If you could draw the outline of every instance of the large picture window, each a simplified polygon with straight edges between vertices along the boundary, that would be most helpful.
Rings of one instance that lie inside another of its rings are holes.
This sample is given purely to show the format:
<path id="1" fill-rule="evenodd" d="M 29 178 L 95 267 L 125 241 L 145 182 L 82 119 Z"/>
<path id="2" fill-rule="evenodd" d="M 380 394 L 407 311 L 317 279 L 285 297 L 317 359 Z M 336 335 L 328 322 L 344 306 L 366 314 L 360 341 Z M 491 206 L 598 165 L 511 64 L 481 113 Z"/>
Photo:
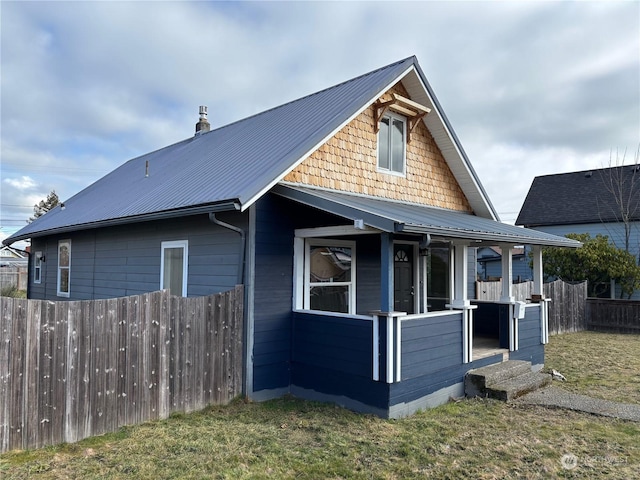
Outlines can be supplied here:
<path id="1" fill-rule="evenodd" d="M 378 141 L 378 170 L 405 175 L 406 128 L 406 120 L 402 117 L 391 114 L 386 114 L 381 119 L 379 124 Z"/>
<path id="2" fill-rule="evenodd" d="M 308 239 L 305 248 L 305 296 L 304 309 L 327 311 L 355 314 L 355 243 L 344 241 L 331 241 L 315 239 Z"/>
<path id="3" fill-rule="evenodd" d="M 57 281 L 57 296 L 70 297 L 70 281 L 71 247 L 71 240 L 62 240 L 58 242 L 58 258 Z"/>
<path id="4" fill-rule="evenodd" d="M 188 240 L 182 240 L 180 241 L 174 241 L 162 242 L 161 270 L 160 289 L 168 289 L 171 295 L 182 296 L 187 296 L 188 253 Z"/>

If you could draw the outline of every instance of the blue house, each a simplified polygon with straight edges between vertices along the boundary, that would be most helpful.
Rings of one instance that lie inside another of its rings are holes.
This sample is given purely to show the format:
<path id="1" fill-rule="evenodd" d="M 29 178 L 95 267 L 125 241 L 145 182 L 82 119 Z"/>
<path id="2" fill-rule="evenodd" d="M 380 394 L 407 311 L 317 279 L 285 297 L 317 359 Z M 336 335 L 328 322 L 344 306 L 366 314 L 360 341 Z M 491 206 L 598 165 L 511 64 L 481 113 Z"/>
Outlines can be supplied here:
<path id="1" fill-rule="evenodd" d="M 640 165 L 634 164 L 591 170 L 535 177 L 516 221 L 517 225 L 562 236 L 571 233 L 587 233 L 594 237 L 599 234 L 608 237 L 611 242 L 619 248 L 628 250 L 640 262 Z M 611 298 L 619 298 L 621 291 L 619 284 L 610 291 Z M 631 297 L 635 300 L 640 300 L 640 291 L 636 291 Z"/>
<path id="2" fill-rule="evenodd" d="M 337 403 L 385 417 L 399 417 L 463 394 L 465 371 L 509 358 L 529 360 L 534 370 L 543 367 L 547 329 L 545 301 L 521 307 L 514 302 L 510 281 L 504 284 L 501 302 L 472 302 L 468 295 L 469 250 L 482 245 L 501 245 L 503 271 L 511 276 L 513 246 L 533 245 L 536 293 L 542 295 L 541 246 L 580 246 L 576 241 L 500 223 L 493 206 L 414 56 L 327 89 L 211 131 L 204 107 L 193 137 L 129 161 L 13 235 L 6 243 L 31 238 L 30 298 L 58 300 L 109 298 L 168 288 L 175 295 L 198 296 L 226 290 L 237 284 L 245 284 L 245 394 L 253 400 L 265 400 L 287 394 Z M 482 321 L 497 325 L 483 330 L 483 340 L 473 333 Z"/>

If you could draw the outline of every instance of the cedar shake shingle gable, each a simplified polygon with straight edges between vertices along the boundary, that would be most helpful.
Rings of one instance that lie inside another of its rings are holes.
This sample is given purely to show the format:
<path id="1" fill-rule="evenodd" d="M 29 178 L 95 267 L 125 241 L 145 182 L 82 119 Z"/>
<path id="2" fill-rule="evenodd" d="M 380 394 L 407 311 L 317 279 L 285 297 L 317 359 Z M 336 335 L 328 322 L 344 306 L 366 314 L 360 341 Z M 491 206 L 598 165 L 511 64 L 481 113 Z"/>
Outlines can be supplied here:
<path id="1" fill-rule="evenodd" d="M 621 222 L 621 204 L 628 207 L 631 221 L 640 221 L 640 165 L 631 165 L 535 177 L 515 223 L 526 227 L 611 222 Z"/>

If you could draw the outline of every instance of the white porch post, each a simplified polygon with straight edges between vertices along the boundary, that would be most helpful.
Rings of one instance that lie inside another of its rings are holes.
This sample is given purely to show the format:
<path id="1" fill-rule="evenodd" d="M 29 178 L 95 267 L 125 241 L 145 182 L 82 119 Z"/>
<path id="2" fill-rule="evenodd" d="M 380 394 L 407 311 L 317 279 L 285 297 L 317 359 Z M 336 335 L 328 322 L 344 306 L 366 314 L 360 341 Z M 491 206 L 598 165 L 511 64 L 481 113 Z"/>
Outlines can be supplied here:
<path id="1" fill-rule="evenodd" d="M 542 247 L 537 245 L 532 247 L 533 259 L 533 295 L 543 295 L 543 271 L 542 252 Z"/>
<path id="2" fill-rule="evenodd" d="M 460 308 L 469 305 L 468 295 L 467 294 L 468 256 L 468 245 L 465 243 L 453 243 L 454 255 L 453 281 L 452 283 L 453 287 L 451 304 L 453 308 Z"/>
<path id="3" fill-rule="evenodd" d="M 515 298 L 513 294 L 512 279 L 512 261 L 513 247 L 510 245 L 500 245 L 502 252 L 501 256 L 502 272 L 502 294 L 499 301 L 508 305 L 509 317 L 509 350 L 512 351 L 518 350 L 519 343 L 518 320 L 515 316 L 514 306 L 515 304 Z"/>
<path id="4" fill-rule="evenodd" d="M 501 254 L 502 270 L 502 295 L 500 301 L 507 303 L 512 303 L 516 300 L 513 295 L 512 280 L 512 259 L 513 247 L 509 245 L 501 245 L 502 255 Z"/>
<path id="5" fill-rule="evenodd" d="M 468 244 L 465 242 L 456 242 L 452 245 L 453 249 L 452 259 L 453 263 L 451 285 L 451 303 L 446 306 L 449 308 L 462 310 L 462 319 L 463 323 L 462 327 L 463 347 L 463 363 L 468 363 L 472 361 L 473 343 L 473 309 L 478 308 L 474 305 L 471 305 L 467 294 L 468 254 Z"/>
<path id="6" fill-rule="evenodd" d="M 548 305 L 551 300 L 544 297 L 543 280 L 543 267 L 542 250 L 541 246 L 533 246 L 533 272 L 534 282 L 532 296 L 540 299 L 540 329 L 541 335 L 540 339 L 542 344 L 547 344 L 549 340 L 548 311 Z"/>

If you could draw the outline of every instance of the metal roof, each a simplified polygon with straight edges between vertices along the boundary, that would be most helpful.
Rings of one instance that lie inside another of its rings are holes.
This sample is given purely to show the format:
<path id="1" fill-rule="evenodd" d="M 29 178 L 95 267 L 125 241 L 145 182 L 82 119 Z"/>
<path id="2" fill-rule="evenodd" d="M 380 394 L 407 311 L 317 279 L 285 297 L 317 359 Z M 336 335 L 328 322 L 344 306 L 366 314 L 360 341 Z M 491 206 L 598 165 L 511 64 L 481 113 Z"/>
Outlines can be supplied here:
<path id="1" fill-rule="evenodd" d="M 628 209 L 629 221 L 640 221 L 640 165 L 630 165 L 552 175 L 540 176 L 534 179 L 515 224 L 533 227 L 537 226 L 613 222 L 622 222 L 622 208 Z"/>
<path id="2" fill-rule="evenodd" d="M 581 243 L 567 238 L 511 225 L 461 212 L 420 205 L 368 197 L 281 183 L 272 191 L 284 197 L 334 214 L 350 220 L 362 219 L 366 225 L 386 232 L 428 234 L 449 239 L 468 240 L 480 242 L 494 242 L 498 244 L 580 247 Z"/>
<path id="3" fill-rule="evenodd" d="M 338 85 L 211 131 L 203 133 L 129 161 L 64 202 L 64 208 L 57 207 L 5 240 L 5 244 L 28 238 L 83 229 L 186 215 L 207 211 L 234 209 L 245 210 L 313 152 L 399 80 L 406 84 L 410 94 L 434 109 L 425 121 L 476 214 L 493 218 L 497 216 L 478 179 L 424 77 L 415 57 L 410 57 Z"/>

